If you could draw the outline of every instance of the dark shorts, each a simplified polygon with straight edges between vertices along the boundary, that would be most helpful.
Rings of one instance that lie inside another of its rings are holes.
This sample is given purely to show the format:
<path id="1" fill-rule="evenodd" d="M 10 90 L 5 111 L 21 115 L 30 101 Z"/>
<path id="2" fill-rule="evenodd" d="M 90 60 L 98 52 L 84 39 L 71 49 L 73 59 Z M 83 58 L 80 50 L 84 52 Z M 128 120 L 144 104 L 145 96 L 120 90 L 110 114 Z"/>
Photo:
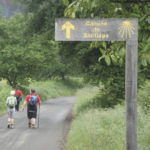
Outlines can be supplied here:
<path id="1" fill-rule="evenodd" d="M 37 107 L 28 107 L 27 112 L 28 119 L 35 118 L 37 117 Z"/>

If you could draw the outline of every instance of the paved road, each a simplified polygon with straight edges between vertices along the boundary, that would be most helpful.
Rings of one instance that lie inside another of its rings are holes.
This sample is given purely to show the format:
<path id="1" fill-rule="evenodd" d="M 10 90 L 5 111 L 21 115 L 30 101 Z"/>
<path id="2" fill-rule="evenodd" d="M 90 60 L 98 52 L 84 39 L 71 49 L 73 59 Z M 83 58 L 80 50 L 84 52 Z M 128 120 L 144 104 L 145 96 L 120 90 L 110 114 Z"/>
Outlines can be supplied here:
<path id="1" fill-rule="evenodd" d="M 75 102 L 75 97 L 61 97 L 63 98 L 59 98 L 46 101 L 41 104 L 40 119 L 40 127 L 36 129 L 29 129 L 27 125 L 26 109 L 24 112 L 17 112 L 16 115 L 15 128 L 13 129 L 7 129 L 7 115 L 0 117 L 0 149 L 3 150 L 61 150 L 65 141 L 65 136 L 67 133 L 70 125 L 72 108 Z"/>

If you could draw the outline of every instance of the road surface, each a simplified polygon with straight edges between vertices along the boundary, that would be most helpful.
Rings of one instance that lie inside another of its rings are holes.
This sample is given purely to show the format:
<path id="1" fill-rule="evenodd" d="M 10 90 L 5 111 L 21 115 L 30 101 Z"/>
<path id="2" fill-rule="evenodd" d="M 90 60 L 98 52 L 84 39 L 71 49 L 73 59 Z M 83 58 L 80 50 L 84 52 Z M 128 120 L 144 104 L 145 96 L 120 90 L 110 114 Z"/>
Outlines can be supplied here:
<path id="1" fill-rule="evenodd" d="M 0 149 L 3 150 L 62 150 L 65 140 L 66 135 L 68 132 L 70 126 L 72 109 L 75 102 L 75 97 L 63 97 L 61 98 L 53 99 L 46 101 L 41 104 L 40 115 L 40 124 L 39 128 L 35 129 L 29 129 L 28 126 L 28 122 L 25 109 L 24 112 L 17 112 L 15 118 L 15 128 L 13 129 L 7 129 L 7 115 L 0 117 Z"/>

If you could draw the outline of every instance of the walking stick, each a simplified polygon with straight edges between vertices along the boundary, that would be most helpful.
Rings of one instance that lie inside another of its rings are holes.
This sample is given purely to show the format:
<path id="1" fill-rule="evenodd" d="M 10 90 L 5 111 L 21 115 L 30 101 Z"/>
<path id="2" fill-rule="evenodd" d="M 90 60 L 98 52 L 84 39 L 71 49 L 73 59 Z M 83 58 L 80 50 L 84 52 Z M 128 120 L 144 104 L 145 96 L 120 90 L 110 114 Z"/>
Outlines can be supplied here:
<path id="1" fill-rule="evenodd" d="M 38 127 L 39 129 L 39 125 L 40 113 L 40 104 L 39 102 L 39 107 L 38 120 Z"/>

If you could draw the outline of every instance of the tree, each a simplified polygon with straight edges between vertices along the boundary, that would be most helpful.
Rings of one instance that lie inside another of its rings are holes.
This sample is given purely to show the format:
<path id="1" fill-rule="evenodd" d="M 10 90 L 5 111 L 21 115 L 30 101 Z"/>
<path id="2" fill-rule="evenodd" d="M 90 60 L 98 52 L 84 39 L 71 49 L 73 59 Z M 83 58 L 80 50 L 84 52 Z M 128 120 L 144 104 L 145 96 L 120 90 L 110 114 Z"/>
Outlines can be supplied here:
<path id="1" fill-rule="evenodd" d="M 101 0 L 95 0 L 91 1 L 87 0 L 78 1 L 80 0 L 75 0 L 71 3 L 67 0 L 65 0 L 65 4 L 68 6 L 65 11 L 65 16 L 71 18 L 139 18 L 139 72 L 139 87 L 145 78 L 149 78 L 150 54 L 149 56 L 150 50 L 150 43 L 149 45 L 150 36 L 149 38 L 150 26 L 149 28 L 150 21 L 149 17 L 150 13 L 150 3 L 145 4 L 141 3 L 126 3 L 122 2 L 118 3 L 114 3 L 108 0 L 105 1 Z M 82 48 L 83 44 L 79 44 L 80 50 L 76 53 L 80 54 L 79 58 L 81 67 L 88 81 L 93 81 L 98 84 L 99 82 L 104 84 L 104 93 L 108 95 L 109 92 L 109 97 L 112 97 L 110 101 L 116 101 L 120 102 L 120 99 L 124 99 L 124 76 L 125 54 L 125 44 L 122 42 L 92 42 L 89 44 L 87 44 L 86 48 Z"/>
<path id="2" fill-rule="evenodd" d="M 20 15 L 16 15 L 9 20 L 8 21 L 5 17 L 1 18 L 0 26 L 3 37 L 0 37 L 0 77 L 6 79 L 11 86 L 14 86 L 19 82 L 24 78 L 24 76 L 22 72 L 25 66 L 25 64 L 20 61 L 23 55 L 23 51 L 21 45 L 18 45 L 21 43 L 20 34 L 22 31 L 23 26 L 24 28 L 24 18 Z"/>
<path id="3" fill-rule="evenodd" d="M 60 76 L 63 80 L 65 77 L 65 75 L 69 73 L 70 66 L 67 61 L 63 59 L 64 57 L 62 52 L 60 51 L 65 48 L 63 48 L 64 44 L 54 42 L 54 30 L 55 18 L 63 17 L 64 13 L 65 6 L 62 1 L 58 0 L 57 1 L 49 0 L 38 1 L 32 0 L 34 1 L 29 0 L 29 1 L 22 0 L 21 2 L 25 4 L 27 9 L 26 10 L 26 17 L 30 16 L 29 17 L 29 19 L 25 33 L 24 32 L 26 40 L 27 38 L 28 43 L 32 44 L 32 42 L 28 42 L 30 38 L 38 41 L 38 43 L 43 49 L 43 55 L 45 55 L 45 59 L 43 65 L 42 72 L 40 72 L 39 76 L 35 76 L 40 79 L 42 78 L 46 79 L 47 78 L 57 77 Z"/>
<path id="4" fill-rule="evenodd" d="M 73 18 L 77 17 L 82 18 L 138 18 L 139 20 L 139 65 L 140 73 L 142 73 L 149 70 L 148 67 L 150 63 L 150 54 L 149 56 L 150 50 L 149 52 L 150 46 L 149 42 L 150 40 L 149 34 L 150 28 L 149 26 L 150 22 L 150 16 L 149 18 L 150 12 L 150 3 L 145 3 L 147 4 L 141 2 L 133 3 L 124 3 L 123 1 L 119 3 L 114 3 L 109 0 L 104 1 L 100 0 L 92 0 L 94 1 L 84 0 L 82 1 L 74 0 L 70 5 L 68 0 L 66 0 L 68 5 L 68 7 L 65 11 L 65 16 Z M 105 59 L 105 60 L 108 66 L 108 62 L 113 63 L 113 61 L 114 57 L 113 59 L 111 55 L 109 55 L 109 58 Z M 104 42 L 103 43 L 99 42 L 92 42 L 90 46 L 94 46 L 94 48 L 96 44 L 100 46 L 96 48 L 102 47 L 101 46 Z M 116 51 L 116 46 L 112 46 L 111 51 Z M 121 44 L 117 43 L 121 46 L 123 44 L 119 43 Z M 104 55 L 103 58 L 105 57 L 106 58 Z M 112 61 L 108 61 L 111 60 L 113 60 Z M 102 44 L 97 44 L 100 43 Z M 104 54 L 103 52 L 102 55 Z"/>
<path id="5" fill-rule="evenodd" d="M 24 17 L 24 16 L 18 14 L 7 20 L 6 18 L 2 18 L 0 24 L 0 29 L 1 29 L 3 33 L 2 37 L 0 37 L 0 77 L 7 80 L 9 84 L 13 87 L 14 87 L 18 84 L 20 85 L 29 83 L 28 82 L 28 81 L 35 77 L 38 73 L 40 69 L 41 71 L 43 67 L 43 63 L 45 60 L 45 56 L 43 51 L 43 47 L 39 44 L 38 39 L 34 37 L 28 41 L 24 38 L 24 33 L 26 26 L 26 21 Z"/>

